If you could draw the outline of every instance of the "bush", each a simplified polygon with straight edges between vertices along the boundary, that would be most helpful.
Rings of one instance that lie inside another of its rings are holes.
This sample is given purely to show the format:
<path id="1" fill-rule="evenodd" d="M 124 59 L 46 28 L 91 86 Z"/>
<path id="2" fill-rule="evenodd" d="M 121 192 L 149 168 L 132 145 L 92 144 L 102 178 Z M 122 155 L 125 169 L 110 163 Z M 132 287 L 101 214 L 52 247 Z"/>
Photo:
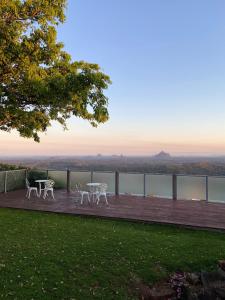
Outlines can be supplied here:
<path id="1" fill-rule="evenodd" d="M 33 169 L 34 170 L 30 170 L 28 174 L 28 179 L 31 185 L 34 186 L 38 184 L 34 181 L 41 179 L 46 179 L 47 177 L 47 173 L 46 171 L 42 171 Z"/>

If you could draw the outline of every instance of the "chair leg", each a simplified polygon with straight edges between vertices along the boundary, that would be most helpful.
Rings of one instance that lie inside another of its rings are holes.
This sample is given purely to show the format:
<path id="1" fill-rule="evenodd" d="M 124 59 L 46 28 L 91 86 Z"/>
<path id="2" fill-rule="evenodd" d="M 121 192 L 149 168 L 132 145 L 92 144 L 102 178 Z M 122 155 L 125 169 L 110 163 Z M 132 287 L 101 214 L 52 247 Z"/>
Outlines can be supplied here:
<path id="1" fill-rule="evenodd" d="M 87 194 L 88 202 L 90 203 L 91 202 L 90 199 L 89 193 Z"/>
<path id="2" fill-rule="evenodd" d="M 28 199 L 30 199 L 31 190 L 29 188 L 28 193 Z"/>
<path id="3" fill-rule="evenodd" d="M 36 195 L 38 198 L 38 192 L 39 191 L 35 190 Z"/>
<path id="4" fill-rule="evenodd" d="M 108 205 L 109 204 L 107 198 L 106 194 L 104 194 L 106 203 Z"/>
<path id="5" fill-rule="evenodd" d="M 83 193 L 81 193 L 81 206 L 83 203 Z"/>
<path id="6" fill-rule="evenodd" d="M 100 201 L 100 196 L 102 195 L 96 195 L 97 199 L 97 203 L 96 204 L 98 205 Z"/>
<path id="7" fill-rule="evenodd" d="M 54 195 L 53 189 L 52 191 L 51 189 L 51 193 L 53 200 L 55 200 Z"/>

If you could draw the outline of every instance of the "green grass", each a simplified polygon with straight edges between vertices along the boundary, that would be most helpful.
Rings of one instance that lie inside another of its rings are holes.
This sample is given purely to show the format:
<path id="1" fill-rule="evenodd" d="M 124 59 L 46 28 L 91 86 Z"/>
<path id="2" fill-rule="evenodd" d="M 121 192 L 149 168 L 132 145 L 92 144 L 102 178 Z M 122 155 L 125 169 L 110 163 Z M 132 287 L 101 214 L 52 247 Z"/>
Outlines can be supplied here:
<path id="1" fill-rule="evenodd" d="M 16 210 L 0 209 L 0 299 L 35 299 L 40 300 L 52 299 L 137 299 L 133 292 L 131 282 L 134 277 L 139 278 L 147 283 L 153 282 L 172 272 L 180 269 L 188 271 L 215 268 L 217 260 L 225 257 L 225 234 L 212 232 L 183 229 L 169 226 L 138 224 L 128 222 L 104 220 L 43 213 L 27 212 Z"/>

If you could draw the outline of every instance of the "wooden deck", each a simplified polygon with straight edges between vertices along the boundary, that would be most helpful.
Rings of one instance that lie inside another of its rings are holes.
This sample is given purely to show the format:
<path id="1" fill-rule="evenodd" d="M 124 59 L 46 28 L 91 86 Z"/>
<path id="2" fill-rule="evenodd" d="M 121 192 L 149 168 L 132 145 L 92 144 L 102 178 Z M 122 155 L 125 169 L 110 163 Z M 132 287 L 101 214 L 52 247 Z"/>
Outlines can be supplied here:
<path id="1" fill-rule="evenodd" d="M 225 230 L 225 204 L 219 203 L 208 203 L 205 201 L 181 200 L 176 200 L 157 198 L 148 198 L 124 195 L 119 197 L 113 196 L 109 196 L 109 205 L 101 204 L 98 206 L 94 203 L 89 204 L 86 202 L 82 205 L 80 204 L 78 196 L 72 193 L 70 194 L 63 190 L 59 190 L 55 192 L 55 201 L 50 198 L 45 200 L 41 198 L 33 197 L 29 200 L 25 198 L 25 190 L 20 190 L 7 193 L 7 194 L 0 193 L 0 207 L 14 208 L 30 210 L 80 215 L 84 215 L 141 221 L 168 224 L 172 224 L 202 228 Z"/>

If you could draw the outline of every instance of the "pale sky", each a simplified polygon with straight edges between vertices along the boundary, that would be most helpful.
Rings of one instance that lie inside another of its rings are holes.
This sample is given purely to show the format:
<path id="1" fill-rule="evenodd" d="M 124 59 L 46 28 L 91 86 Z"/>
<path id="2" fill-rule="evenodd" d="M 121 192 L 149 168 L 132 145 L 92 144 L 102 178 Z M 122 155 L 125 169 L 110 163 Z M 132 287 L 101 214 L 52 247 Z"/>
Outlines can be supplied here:
<path id="1" fill-rule="evenodd" d="M 41 135 L 41 142 L 37 144 L 31 140 L 20 138 L 16 132 L 8 133 L 0 132 L 0 155 L 44 155 L 111 154 L 146 155 L 155 153 L 161 150 L 167 151 L 173 154 L 204 154 L 225 154 L 225 0 L 219 0 L 122 0 L 69 0 L 66 23 L 60 26 L 58 33 L 58 40 L 64 42 L 65 48 L 72 56 L 73 60 L 83 60 L 100 64 L 105 73 L 109 74 L 113 83 L 106 93 L 109 98 L 109 106 L 110 120 L 96 128 L 92 128 L 87 121 L 73 118 L 69 122 L 69 131 L 64 131 L 59 125 L 55 124 L 46 133 Z"/>

